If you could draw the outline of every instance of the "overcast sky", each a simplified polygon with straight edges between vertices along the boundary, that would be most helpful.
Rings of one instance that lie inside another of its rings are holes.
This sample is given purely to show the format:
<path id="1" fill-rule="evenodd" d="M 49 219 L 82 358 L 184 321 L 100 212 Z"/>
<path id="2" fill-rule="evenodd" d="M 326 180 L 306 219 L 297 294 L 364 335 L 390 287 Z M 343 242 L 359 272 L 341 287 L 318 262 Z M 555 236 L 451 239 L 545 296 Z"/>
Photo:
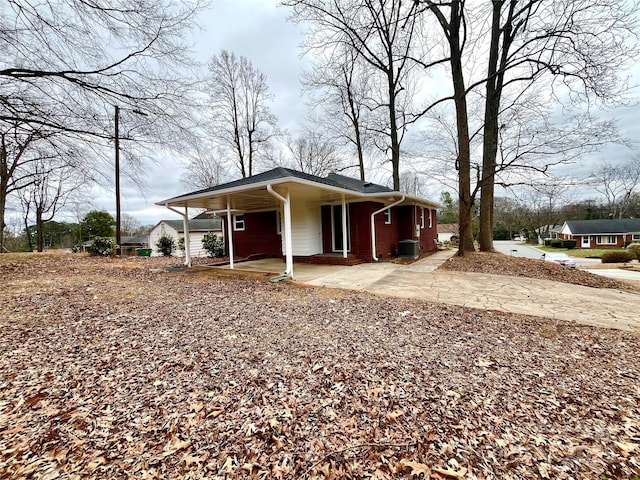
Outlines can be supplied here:
<path id="1" fill-rule="evenodd" d="M 194 47 L 199 61 L 206 63 L 211 56 L 225 49 L 248 58 L 256 68 L 265 74 L 270 88 L 275 97 L 272 107 L 281 128 L 294 132 L 304 119 L 306 109 L 301 96 L 300 77 L 307 60 L 300 57 L 300 45 L 303 40 L 303 31 L 301 27 L 287 21 L 288 10 L 277 6 L 277 0 L 213 0 L 212 7 L 201 20 L 202 30 L 194 35 Z M 149 165 L 146 170 L 147 190 L 143 193 L 123 180 L 122 191 L 122 211 L 134 217 L 142 224 L 155 224 L 162 219 L 180 218 L 175 214 L 163 207 L 154 206 L 155 202 L 186 192 L 180 181 L 181 167 L 170 159 L 162 158 L 157 165 Z M 610 114 L 620 118 L 623 129 L 630 138 L 640 139 L 640 116 L 636 107 L 618 109 Z M 584 174 L 595 159 L 605 159 L 618 160 L 633 153 L 616 147 L 612 147 L 589 159 L 568 169 L 571 173 Z M 100 190 L 94 197 L 93 208 L 103 209 L 115 214 L 115 203 L 112 191 Z M 433 192 L 433 200 L 438 200 L 439 192 Z M 640 79 L 640 74 L 632 80 L 637 84 Z"/>

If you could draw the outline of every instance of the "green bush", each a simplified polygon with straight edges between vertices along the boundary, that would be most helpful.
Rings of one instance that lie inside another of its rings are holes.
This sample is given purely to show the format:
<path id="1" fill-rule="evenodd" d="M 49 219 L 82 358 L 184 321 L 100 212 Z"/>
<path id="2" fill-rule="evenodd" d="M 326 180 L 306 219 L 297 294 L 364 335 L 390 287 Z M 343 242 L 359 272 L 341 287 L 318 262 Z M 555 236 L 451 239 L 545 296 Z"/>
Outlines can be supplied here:
<path id="1" fill-rule="evenodd" d="M 212 233 L 208 233 L 203 236 L 202 243 L 203 248 L 207 252 L 209 256 L 214 258 L 223 256 L 224 252 L 224 243 L 223 239 Z"/>
<path id="2" fill-rule="evenodd" d="M 156 247 L 159 253 L 160 253 L 164 256 L 171 256 L 176 249 L 176 243 L 174 239 L 170 236 L 165 233 L 160 237 L 156 243 Z"/>
<path id="3" fill-rule="evenodd" d="M 612 252 L 607 252 L 601 255 L 601 259 L 602 263 L 622 263 L 630 261 L 636 258 L 632 252 L 626 251 L 610 251 Z"/>
<path id="4" fill-rule="evenodd" d="M 550 244 L 551 247 L 556 248 L 561 248 L 562 246 L 562 240 L 560 239 L 551 239 Z"/>
<path id="5" fill-rule="evenodd" d="M 545 238 L 544 241 L 544 246 L 545 246 L 549 247 L 551 244 L 552 239 L 548 238 Z"/>
<path id="6" fill-rule="evenodd" d="M 634 255 L 636 259 L 640 260 L 640 243 L 633 243 L 627 246 L 627 251 Z"/>
<path id="7" fill-rule="evenodd" d="M 90 255 L 95 256 L 108 256 L 114 254 L 118 246 L 112 239 L 104 237 L 95 237 L 87 249 Z"/>
<path id="8" fill-rule="evenodd" d="M 574 249 L 576 246 L 577 242 L 574 240 L 562 240 L 562 244 L 561 244 L 563 248 L 572 249 Z"/>

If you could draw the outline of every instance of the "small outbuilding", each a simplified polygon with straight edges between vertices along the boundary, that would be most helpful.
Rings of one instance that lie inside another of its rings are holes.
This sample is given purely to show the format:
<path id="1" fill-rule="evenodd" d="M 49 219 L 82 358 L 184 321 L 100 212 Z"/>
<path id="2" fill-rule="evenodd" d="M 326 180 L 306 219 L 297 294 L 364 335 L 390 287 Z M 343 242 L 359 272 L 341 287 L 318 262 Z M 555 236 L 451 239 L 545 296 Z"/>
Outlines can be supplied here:
<path id="1" fill-rule="evenodd" d="M 189 250 L 190 257 L 204 257 L 208 255 L 202 245 L 203 236 L 209 233 L 215 234 L 219 236 L 223 236 L 222 222 L 221 218 L 214 217 L 212 218 L 203 213 L 189 220 L 188 225 L 188 235 L 185 235 L 185 222 L 182 220 L 162 220 L 156 224 L 150 232 L 148 239 L 148 244 L 152 251 L 152 256 L 162 255 L 158 251 L 156 245 L 158 241 L 163 235 L 167 235 L 173 238 L 177 245 L 181 245 L 186 248 L 177 248 L 174 255 L 179 256 L 186 256 L 187 249 L 183 242 L 187 241 L 182 239 L 189 238 Z"/>

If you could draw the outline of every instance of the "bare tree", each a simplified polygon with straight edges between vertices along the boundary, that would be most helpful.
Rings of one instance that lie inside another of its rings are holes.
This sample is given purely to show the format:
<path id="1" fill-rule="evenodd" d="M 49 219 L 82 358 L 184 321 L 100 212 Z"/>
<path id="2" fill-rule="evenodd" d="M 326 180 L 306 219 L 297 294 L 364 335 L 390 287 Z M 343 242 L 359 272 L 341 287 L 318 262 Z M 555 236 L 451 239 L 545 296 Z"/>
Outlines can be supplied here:
<path id="1" fill-rule="evenodd" d="M 461 209 L 471 209 L 474 192 L 467 193 L 466 144 L 474 135 L 464 135 L 465 128 L 469 133 L 469 114 L 463 110 L 462 97 L 468 102 L 469 95 L 484 84 L 484 119 L 481 127 L 483 142 L 483 165 L 478 184 L 481 189 L 481 249 L 492 250 L 492 211 L 500 133 L 503 113 L 519 103 L 523 93 L 542 79 L 547 79 L 546 87 L 554 94 L 556 103 L 565 92 L 572 101 L 584 99 L 591 95 L 602 101 L 613 101 L 622 91 L 616 75 L 631 57 L 635 43 L 631 41 L 636 23 L 635 16 L 637 5 L 613 0 L 592 1 L 582 0 L 561 4 L 547 0 L 495 0 L 489 8 L 486 4 L 468 4 L 463 0 L 448 2 L 419 0 L 414 3 L 417 14 L 427 9 L 434 14 L 443 30 L 448 48 L 454 93 L 450 96 L 439 101 L 453 100 L 456 108 L 458 131 L 464 133 L 459 139 L 459 175 L 464 177 L 459 183 Z M 486 66 L 486 71 L 477 78 L 472 76 L 473 69 L 469 64 L 479 62 Z M 466 223 L 466 213 L 461 219 L 461 231 Z M 514 166 L 523 162 L 513 162 Z"/>
<path id="2" fill-rule="evenodd" d="M 141 227 L 140 222 L 134 217 L 128 214 L 124 213 L 121 219 L 121 228 L 122 234 L 129 236 L 137 235 Z"/>
<path id="3" fill-rule="evenodd" d="M 431 11 L 435 16 L 445 38 L 452 82 L 453 94 L 444 100 L 453 100 L 455 106 L 456 128 L 456 141 L 457 155 L 455 166 L 458 173 L 459 235 L 459 244 L 458 255 L 463 256 L 466 251 L 474 251 L 472 228 L 472 212 L 474 200 L 471 190 L 471 154 L 467 91 L 463 61 L 465 51 L 467 35 L 467 23 L 465 15 L 464 1 L 454 1 L 442 4 L 425 0 L 426 9 Z M 441 62 L 437 61 L 430 63 L 424 63 L 423 66 L 427 69 Z M 441 102 L 437 101 L 426 109 L 425 113 Z M 419 2 L 413 2 L 416 9 Z"/>
<path id="4" fill-rule="evenodd" d="M 415 64 L 412 53 L 419 45 L 415 42 L 418 23 L 414 16 L 408 16 L 412 4 L 398 0 L 370 0 L 363 2 L 331 0 L 284 0 L 283 4 L 293 8 L 292 20 L 308 22 L 312 25 L 307 45 L 309 49 L 327 53 L 327 58 L 338 66 L 348 66 L 350 61 L 345 61 L 344 52 L 349 52 L 351 59 L 367 67 L 372 95 L 367 100 L 368 108 L 372 111 L 384 112 L 384 121 L 370 127 L 385 141 L 378 145 L 389 157 L 392 166 L 393 188 L 400 189 L 400 167 L 401 147 L 407 124 L 413 120 L 409 107 L 413 94 L 411 71 Z M 345 87 L 341 79 L 340 84 Z"/>
<path id="5" fill-rule="evenodd" d="M 311 71 L 303 81 L 308 88 L 319 92 L 319 97 L 313 104 L 314 108 L 322 110 L 319 125 L 334 133 L 337 138 L 343 139 L 346 145 L 354 149 L 357 157 L 357 166 L 361 181 L 366 179 L 365 158 L 366 152 L 373 143 L 373 132 L 368 126 L 371 111 L 367 102 L 371 95 L 371 88 L 367 65 L 357 61 L 357 52 L 349 49 L 342 54 L 338 51 L 334 52 L 333 58 L 322 58 L 315 62 Z"/>
<path id="6" fill-rule="evenodd" d="M 205 5 L 201 0 L 142 2 L 131 2 L 124 0 L 49 0 L 42 2 L 28 2 L 20 0 L 6 0 L 0 22 L 0 49 L 3 53 L 0 63 L 0 122 L 19 122 L 38 129 L 46 128 L 111 139 L 111 122 L 105 123 L 102 114 L 109 105 L 138 108 L 168 121 L 175 112 L 169 105 L 179 99 L 183 100 L 191 81 L 186 82 L 191 63 L 183 39 L 185 28 L 190 28 L 196 15 Z"/>
<path id="7" fill-rule="evenodd" d="M 208 152 L 205 154 L 199 154 L 198 157 L 191 159 L 185 166 L 185 172 L 181 177 L 180 181 L 187 189 L 210 188 L 226 181 L 228 175 L 228 171 L 223 162 L 219 157 L 218 152 Z"/>
<path id="8" fill-rule="evenodd" d="M 3 245 L 6 207 L 10 195 L 15 194 L 35 183 L 39 179 L 37 169 L 32 166 L 36 164 L 41 163 L 51 158 L 51 152 L 37 148 L 38 142 L 47 142 L 49 136 L 39 130 L 29 130 L 28 126 L 16 122 L 10 125 L 0 123 L 0 127 L 4 127 L 0 131 L 0 227 L 0 245 Z"/>
<path id="9" fill-rule="evenodd" d="M 640 184 L 640 157 L 636 157 L 622 164 L 616 165 L 607 162 L 603 162 L 598 168 L 592 177 L 590 182 L 593 188 L 605 197 L 610 215 L 621 219 L 627 212 L 632 203 L 635 192 Z"/>
<path id="10" fill-rule="evenodd" d="M 276 120 L 267 103 L 273 98 L 269 90 L 265 75 L 254 67 L 248 59 L 223 50 L 219 55 L 214 55 L 209 64 L 210 76 L 210 96 L 212 107 L 212 133 L 217 146 L 226 154 L 227 158 L 233 158 L 233 162 L 238 169 L 243 178 L 253 175 L 256 163 L 271 139 L 277 134 Z"/>
<path id="11" fill-rule="evenodd" d="M 302 172 L 318 176 L 325 176 L 329 173 L 339 171 L 343 169 L 343 161 L 339 154 L 336 143 L 331 139 L 324 136 L 319 132 L 310 128 L 304 130 L 298 137 L 288 140 L 286 144 L 296 168 Z"/>
<path id="12" fill-rule="evenodd" d="M 84 183 L 74 171 L 74 166 L 59 159 L 53 161 L 41 158 L 31 164 L 32 176 L 33 181 L 25 188 L 19 191 L 25 217 L 25 225 L 28 225 L 29 212 L 33 208 L 35 215 L 35 222 L 37 238 L 37 251 L 42 252 L 44 248 L 44 223 L 53 220 L 60 209 L 64 207 L 66 201 L 72 193 Z"/>
<path id="13" fill-rule="evenodd" d="M 551 76 L 548 85 L 552 89 L 557 78 L 577 99 L 590 94 L 605 102 L 613 101 L 622 91 L 619 72 L 631 58 L 634 48 L 631 39 L 636 21 L 637 6 L 614 0 L 580 0 L 564 3 L 559 9 L 557 2 L 545 0 L 497 0 L 492 2 L 490 16 L 491 31 L 486 75 L 483 156 L 483 167 L 481 181 L 480 222 L 480 250 L 492 250 L 493 201 L 498 149 L 500 118 L 505 109 L 503 103 L 510 88 L 514 90 L 515 99 L 531 85 Z"/>

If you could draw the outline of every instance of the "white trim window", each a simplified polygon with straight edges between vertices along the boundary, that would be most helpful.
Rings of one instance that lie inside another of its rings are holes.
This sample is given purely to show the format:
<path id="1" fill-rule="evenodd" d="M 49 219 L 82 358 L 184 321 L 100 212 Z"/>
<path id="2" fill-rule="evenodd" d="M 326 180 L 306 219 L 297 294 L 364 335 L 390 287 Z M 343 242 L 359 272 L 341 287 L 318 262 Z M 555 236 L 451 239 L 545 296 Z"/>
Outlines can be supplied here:
<path id="1" fill-rule="evenodd" d="M 233 230 L 236 231 L 245 231 L 245 224 L 244 215 L 242 214 L 240 215 L 234 215 L 233 218 Z"/>
<path id="2" fill-rule="evenodd" d="M 433 221 L 432 212 L 433 212 L 430 208 L 429 211 L 429 223 L 428 227 L 429 229 L 433 228 Z"/>
<path id="3" fill-rule="evenodd" d="M 632 234 L 632 241 L 640 241 L 640 233 L 636 234 L 634 234 L 636 233 Z"/>
<path id="4" fill-rule="evenodd" d="M 384 211 L 384 222 L 387 226 L 388 225 L 392 224 L 392 218 L 391 209 L 388 209 Z"/>
<path id="5" fill-rule="evenodd" d="M 616 245 L 617 243 L 617 236 L 615 235 L 600 235 L 596 237 L 596 243 L 599 245 Z"/>
<path id="6" fill-rule="evenodd" d="M 424 207 L 420 207 L 420 229 L 424 229 L 425 227 L 425 220 Z"/>

